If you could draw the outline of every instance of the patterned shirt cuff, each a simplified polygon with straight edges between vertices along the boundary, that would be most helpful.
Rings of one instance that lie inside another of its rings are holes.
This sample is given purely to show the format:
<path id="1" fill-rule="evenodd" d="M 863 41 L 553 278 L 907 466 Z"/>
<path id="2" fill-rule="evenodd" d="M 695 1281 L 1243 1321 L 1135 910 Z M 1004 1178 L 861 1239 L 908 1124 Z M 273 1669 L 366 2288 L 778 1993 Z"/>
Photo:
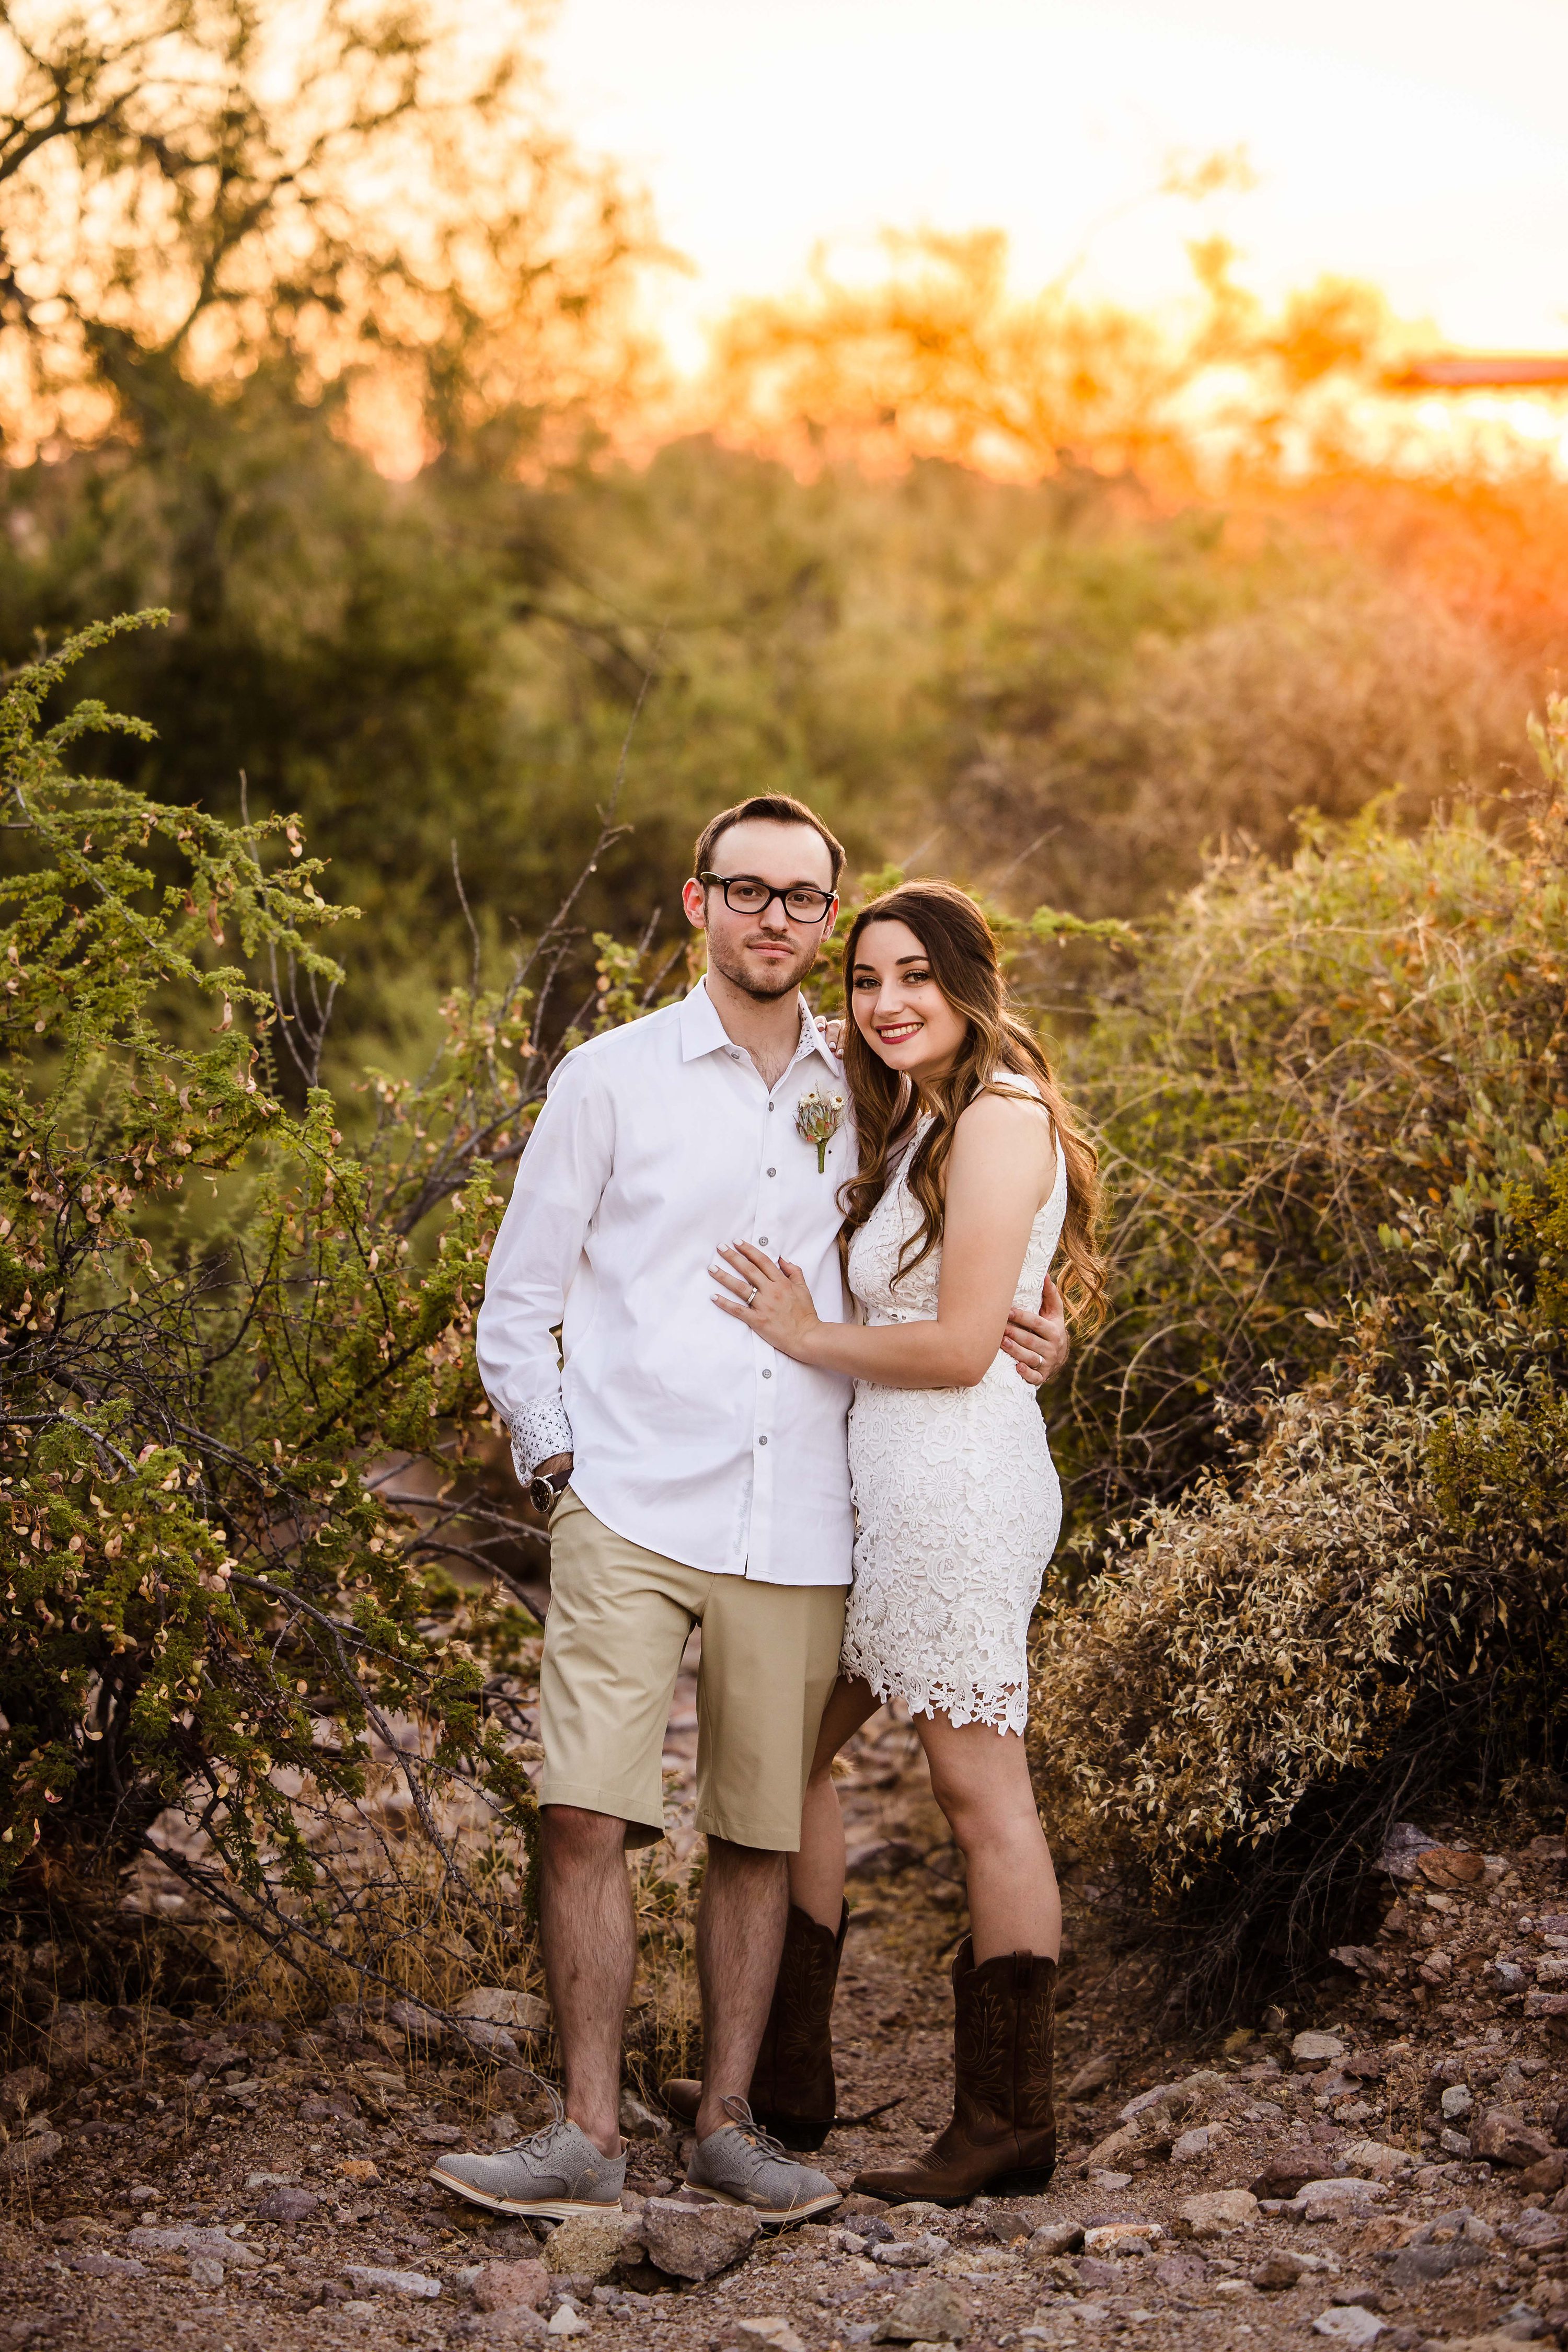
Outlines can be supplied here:
<path id="1" fill-rule="evenodd" d="M 540 1464 L 558 1454 L 571 1454 L 574 1449 L 573 1432 L 559 1393 L 535 1400 L 519 1411 L 511 1422 L 510 1432 L 512 1458 L 519 1480 L 526 1485 Z"/>

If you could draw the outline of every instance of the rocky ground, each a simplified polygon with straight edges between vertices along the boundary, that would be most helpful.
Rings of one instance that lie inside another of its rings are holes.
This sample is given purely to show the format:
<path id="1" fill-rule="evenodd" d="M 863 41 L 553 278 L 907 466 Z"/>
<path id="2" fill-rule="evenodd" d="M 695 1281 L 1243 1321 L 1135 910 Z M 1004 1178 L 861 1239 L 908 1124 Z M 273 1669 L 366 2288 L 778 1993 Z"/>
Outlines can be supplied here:
<path id="1" fill-rule="evenodd" d="M 416 2047 L 393 2020 L 346 2011 L 301 2029 L 68 2003 L 1 2087 L 0 2347 L 92 2345 L 96 2352 L 287 2352 L 395 2344 L 506 2346 L 587 2334 L 606 2352 L 647 2345 L 824 2351 L 868 2342 L 1006 2347 L 1127 2343 L 1168 2347 L 1374 2343 L 1404 2348 L 1568 2339 L 1568 1864 L 1557 1835 L 1487 1855 L 1449 1822 L 1391 1852 L 1384 1916 L 1302 2008 L 1206 2043 L 1163 2038 L 1132 1916 L 1081 1868 L 1065 1874 L 1070 1948 L 1062 1980 L 1063 2162 L 1048 2194 L 946 2212 L 853 2198 L 821 2223 L 763 2237 L 746 2216 L 681 2201 L 681 2142 L 639 2110 L 624 2212 L 552 2231 L 491 2219 L 442 2193 L 426 2176 L 441 2148 L 507 2139 L 535 2113 L 533 2082 L 496 2046 Z M 962 1887 L 908 1727 L 884 1716 L 867 1729 L 847 1790 L 857 1904 L 837 2008 L 843 2116 L 821 2159 L 838 2179 L 921 2144 L 947 2116 L 949 2007 L 942 1964 L 963 1928 Z M 474 2006 L 525 2044 L 534 2014 L 500 1993 Z M 678 1697 L 671 1760 L 688 1765 L 693 1722 L 689 1688 Z"/>

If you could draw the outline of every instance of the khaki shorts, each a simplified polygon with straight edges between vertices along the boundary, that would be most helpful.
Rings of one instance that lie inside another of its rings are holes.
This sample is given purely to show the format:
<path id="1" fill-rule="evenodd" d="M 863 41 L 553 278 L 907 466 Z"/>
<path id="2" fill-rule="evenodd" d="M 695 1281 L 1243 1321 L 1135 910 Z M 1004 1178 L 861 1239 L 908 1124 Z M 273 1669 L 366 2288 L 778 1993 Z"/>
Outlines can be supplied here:
<path id="1" fill-rule="evenodd" d="M 627 1845 L 651 1844 L 663 1835 L 662 1755 L 670 1704 L 685 1643 L 693 1623 L 704 1629 L 698 1690 L 697 1829 L 763 1851 L 797 1851 L 802 1802 L 826 1700 L 837 1676 L 847 1587 L 786 1586 L 686 1568 L 612 1532 L 568 1489 L 551 1516 L 552 1572 L 541 1679 L 541 1732 L 545 1759 L 538 1791 L 540 1803 L 569 1805 L 626 1821 Z"/>

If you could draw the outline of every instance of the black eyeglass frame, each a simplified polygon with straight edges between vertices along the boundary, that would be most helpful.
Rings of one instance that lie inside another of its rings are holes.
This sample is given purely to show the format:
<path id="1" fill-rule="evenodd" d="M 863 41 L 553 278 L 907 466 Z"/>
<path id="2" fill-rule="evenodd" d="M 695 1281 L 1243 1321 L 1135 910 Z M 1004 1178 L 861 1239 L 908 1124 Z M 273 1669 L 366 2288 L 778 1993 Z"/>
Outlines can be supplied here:
<path id="1" fill-rule="evenodd" d="M 724 894 L 725 903 L 730 911 L 759 917 L 765 915 L 775 899 L 783 903 L 787 919 L 803 926 L 817 923 L 826 919 L 837 897 L 837 890 L 822 891 L 818 886 L 793 885 L 785 888 L 770 887 L 760 877 L 742 875 L 722 877 L 711 871 L 703 871 L 695 877 L 702 886 L 719 887 Z M 729 888 L 739 882 L 767 892 L 762 907 L 738 908 L 729 898 Z M 822 898 L 823 905 L 816 914 L 804 917 L 793 914 L 788 903 L 791 895 L 807 889 Z"/>

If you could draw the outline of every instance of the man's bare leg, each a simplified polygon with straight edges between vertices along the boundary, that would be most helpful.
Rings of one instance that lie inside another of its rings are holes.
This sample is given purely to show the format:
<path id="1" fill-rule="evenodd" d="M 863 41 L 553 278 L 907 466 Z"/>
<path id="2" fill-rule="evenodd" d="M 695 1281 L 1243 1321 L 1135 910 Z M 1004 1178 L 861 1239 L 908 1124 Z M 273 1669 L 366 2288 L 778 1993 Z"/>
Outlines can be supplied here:
<path id="1" fill-rule="evenodd" d="M 700 2139 L 735 2121 L 724 2105 L 725 2098 L 746 2099 L 769 2011 L 783 1948 L 788 1898 L 785 1855 L 710 1837 L 697 1931 L 697 1952 L 702 2006 L 705 2060 L 702 2100 L 695 2126 Z"/>
<path id="2" fill-rule="evenodd" d="M 625 1858 L 625 1822 L 611 1817 L 563 1805 L 542 1808 L 542 1937 L 547 1983 L 563 2059 L 565 2114 L 606 2157 L 620 2152 L 619 2098 L 625 2012 L 630 1997 L 636 1961 L 635 1923 Z"/>

